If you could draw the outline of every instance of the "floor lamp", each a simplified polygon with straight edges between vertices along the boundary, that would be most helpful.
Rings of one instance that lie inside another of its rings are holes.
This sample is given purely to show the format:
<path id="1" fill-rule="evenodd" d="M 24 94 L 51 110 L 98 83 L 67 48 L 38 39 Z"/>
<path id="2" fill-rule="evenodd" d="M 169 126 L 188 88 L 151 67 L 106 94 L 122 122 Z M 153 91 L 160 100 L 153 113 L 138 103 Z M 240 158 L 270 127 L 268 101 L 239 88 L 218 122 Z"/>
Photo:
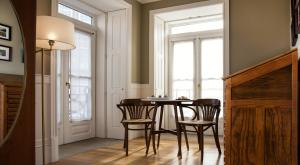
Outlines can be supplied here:
<path id="1" fill-rule="evenodd" d="M 36 33 L 36 47 L 41 48 L 35 52 L 38 53 L 42 52 L 41 53 L 41 97 L 42 125 L 42 147 L 43 165 L 45 165 L 45 129 L 45 123 L 44 98 L 44 55 L 45 51 L 50 52 L 50 55 L 52 50 L 70 50 L 75 48 L 75 41 L 74 37 L 75 33 L 74 24 L 68 21 L 56 17 L 46 16 L 37 16 Z"/>

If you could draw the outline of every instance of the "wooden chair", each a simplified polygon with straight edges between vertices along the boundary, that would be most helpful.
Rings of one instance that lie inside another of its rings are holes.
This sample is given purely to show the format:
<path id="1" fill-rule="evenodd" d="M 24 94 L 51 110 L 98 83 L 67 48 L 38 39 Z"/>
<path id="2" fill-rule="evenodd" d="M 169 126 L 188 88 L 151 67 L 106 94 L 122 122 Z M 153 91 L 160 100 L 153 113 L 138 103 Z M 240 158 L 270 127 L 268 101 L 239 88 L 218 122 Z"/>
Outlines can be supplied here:
<path id="1" fill-rule="evenodd" d="M 218 132 L 218 120 L 220 112 L 220 100 L 216 99 L 197 99 L 199 100 L 195 100 L 190 104 L 179 103 L 179 107 L 181 112 L 182 112 L 184 107 L 185 108 L 192 110 L 195 114 L 193 118 L 191 120 L 187 121 L 182 120 L 178 122 L 179 126 L 179 130 L 180 134 L 178 134 L 180 143 L 179 148 L 179 152 L 181 156 L 181 132 L 184 131 L 185 127 L 188 126 L 192 126 L 195 130 L 196 131 L 190 130 L 185 130 L 188 132 L 195 132 L 197 133 L 199 148 L 201 151 L 201 160 L 203 161 L 204 150 L 203 143 L 203 134 L 207 129 L 212 128 L 216 145 L 218 149 L 219 154 L 221 154 L 221 150 L 219 141 Z"/>
<path id="2" fill-rule="evenodd" d="M 117 106 L 121 111 L 123 115 L 121 122 L 123 125 L 125 129 L 124 147 L 126 151 L 126 156 L 128 156 L 128 134 L 129 130 L 139 131 L 144 130 L 145 132 L 145 138 L 146 148 L 150 144 L 146 143 L 149 141 L 147 140 L 148 136 L 147 133 L 150 128 L 150 124 L 151 126 L 152 120 L 150 117 L 150 112 L 154 109 L 154 105 L 147 101 L 143 101 L 140 99 L 123 99 Z M 144 128 L 129 128 L 129 125 L 144 125 Z M 152 136 L 148 137 L 151 138 L 151 137 Z"/>

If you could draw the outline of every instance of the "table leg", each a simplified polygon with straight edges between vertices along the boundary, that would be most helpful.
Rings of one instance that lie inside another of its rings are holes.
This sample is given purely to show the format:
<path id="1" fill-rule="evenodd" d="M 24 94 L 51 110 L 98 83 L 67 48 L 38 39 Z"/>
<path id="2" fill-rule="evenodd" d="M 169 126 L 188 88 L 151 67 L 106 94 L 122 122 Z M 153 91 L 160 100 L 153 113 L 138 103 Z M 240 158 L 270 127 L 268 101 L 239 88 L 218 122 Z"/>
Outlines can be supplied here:
<path id="1" fill-rule="evenodd" d="M 160 113 L 159 126 L 159 130 L 161 130 L 162 126 L 163 115 L 164 107 L 165 106 L 161 106 Z M 159 147 L 160 141 L 160 137 L 161 135 L 162 134 L 158 133 L 157 150 Z"/>
<path id="2" fill-rule="evenodd" d="M 182 154 L 181 153 L 181 129 L 178 127 L 180 127 L 178 121 L 178 117 L 177 104 L 175 104 L 174 107 L 175 120 L 176 124 L 175 122 L 177 134 L 178 148 L 178 152 L 177 156 L 181 158 Z"/>

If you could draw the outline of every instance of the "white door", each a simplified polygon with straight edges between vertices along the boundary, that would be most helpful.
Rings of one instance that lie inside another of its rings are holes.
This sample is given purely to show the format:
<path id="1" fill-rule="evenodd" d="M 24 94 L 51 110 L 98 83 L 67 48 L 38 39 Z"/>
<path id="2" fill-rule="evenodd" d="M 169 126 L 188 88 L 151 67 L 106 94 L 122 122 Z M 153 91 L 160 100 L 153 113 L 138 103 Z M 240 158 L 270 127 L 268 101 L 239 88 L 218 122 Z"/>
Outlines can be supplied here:
<path id="1" fill-rule="evenodd" d="M 107 37 L 108 44 L 107 42 L 108 47 L 107 52 L 107 138 L 124 139 L 124 128 L 120 122 L 122 118 L 122 114 L 116 106 L 120 101 L 126 97 L 126 86 L 127 68 L 126 64 L 127 56 L 127 46 L 126 42 L 127 30 L 127 22 L 126 9 L 112 12 L 108 12 L 108 32 Z"/>
<path id="2" fill-rule="evenodd" d="M 76 47 L 74 50 L 66 52 L 62 52 L 61 59 L 56 61 L 59 63 L 57 68 L 61 68 L 60 75 L 62 76 L 57 76 L 58 83 L 57 93 L 62 94 L 60 104 L 62 105 L 57 109 L 61 111 L 60 112 L 59 134 L 60 144 L 64 144 L 86 139 L 91 138 L 95 136 L 95 124 L 94 87 L 94 67 L 93 60 L 95 52 L 95 36 L 92 34 L 84 32 L 80 30 L 75 30 Z"/>
<path id="3" fill-rule="evenodd" d="M 202 98 L 215 98 L 220 99 L 223 105 L 223 80 L 222 82 L 223 72 L 223 66 L 224 62 L 223 57 L 223 37 L 210 37 L 208 38 L 195 38 L 191 40 L 185 40 L 171 41 L 170 44 L 170 65 L 169 70 L 171 74 L 169 79 L 171 84 L 169 84 L 172 97 L 177 98 L 183 96 L 191 99 Z M 174 120 L 174 112 L 169 115 L 169 125 L 172 129 L 175 127 Z M 221 111 L 219 118 L 220 118 L 219 130 L 220 134 L 223 132 L 223 126 L 222 122 L 223 114 Z M 190 118 L 194 115 L 192 111 L 186 110 L 184 113 L 186 118 Z M 220 109 L 224 109 L 222 104 Z"/>

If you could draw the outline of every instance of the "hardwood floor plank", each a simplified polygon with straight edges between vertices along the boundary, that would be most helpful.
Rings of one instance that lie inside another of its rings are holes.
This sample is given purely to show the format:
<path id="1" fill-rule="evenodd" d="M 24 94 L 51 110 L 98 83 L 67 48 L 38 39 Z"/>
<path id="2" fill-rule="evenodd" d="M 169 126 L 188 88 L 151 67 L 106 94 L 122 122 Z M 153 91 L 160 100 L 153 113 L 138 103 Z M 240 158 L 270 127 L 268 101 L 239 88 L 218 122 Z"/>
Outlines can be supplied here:
<path id="1" fill-rule="evenodd" d="M 196 165 L 200 164 L 200 152 L 198 149 L 198 145 L 195 136 L 189 136 L 190 149 L 188 152 L 185 147 L 182 148 L 182 159 L 177 159 L 177 144 L 176 137 L 166 137 L 162 136 L 160 147 L 155 156 L 151 149 L 146 157 L 145 153 L 146 149 L 144 141 L 144 138 L 140 138 L 129 141 L 129 156 L 127 157 L 125 156 L 125 152 L 123 149 L 122 143 L 114 144 L 106 147 L 102 147 L 97 149 L 85 152 L 68 157 L 61 160 L 51 165 L 101 165 L 105 164 L 112 165 L 178 165 L 176 164 L 185 165 Z M 224 160 L 223 154 L 219 155 L 216 147 L 214 141 L 213 137 L 207 136 L 204 139 L 205 143 L 204 145 L 205 149 L 204 158 L 203 164 L 208 165 L 220 165 L 224 164 L 223 158 Z M 223 139 L 224 138 L 220 137 L 220 141 L 223 149 Z"/>

